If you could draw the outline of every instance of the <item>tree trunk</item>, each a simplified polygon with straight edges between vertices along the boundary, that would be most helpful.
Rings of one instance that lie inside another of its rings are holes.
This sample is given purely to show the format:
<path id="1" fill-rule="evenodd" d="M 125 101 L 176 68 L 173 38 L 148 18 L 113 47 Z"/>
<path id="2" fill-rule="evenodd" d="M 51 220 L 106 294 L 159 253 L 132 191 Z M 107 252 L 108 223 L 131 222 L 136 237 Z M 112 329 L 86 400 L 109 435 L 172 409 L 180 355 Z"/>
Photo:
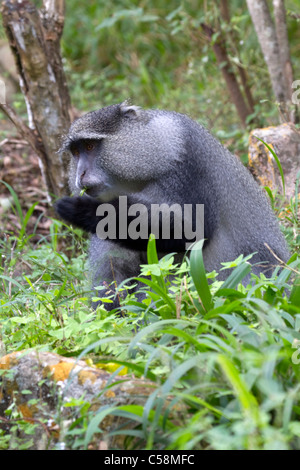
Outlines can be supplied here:
<path id="1" fill-rule="evenodd" d="M 59 50 L 59 45 L 64 23 L 64 0 L 44 0 L 44 8 L 39 12 L 29 0 L 4 0 L 2 7 L 3 24 L 15 59 L 21 88 L 24 95 L 27 107 L 29 126 L 25 124 L 7 104 L 0 106 L 23 136 L 28 140 L 40 159 L 42 173 L 48 190 L 49 200 L 55 195 L 60 196 L 66 192 L 67 184 L 67 156 L 57 154 L 62 135 L 66 132 L 70 124 L 70 100 Z"/>
<path id="2" fill-rule="evenodd" d="M 237 67 L 241 82 L 245 96 L 247 100 L 247 104 L 252 115 L 255 112 L 254 107 L 255 103 L 249 85 L 247 74 L 245 68 L 241 65 L 237 63 Z M 220 11 L 222 19 L 229 25 L 231 20 L 230 17 L 230 12 L 228 0 L 221 0 L 220 5 Z M 234 29 L 230 29 L 230 33 L 231 41 L 234 51 L 237 56 L 239 55 L 236 46 L 238 40 L 235 33 Z"/>
<path id="3" fill-rule="evenodd" d="M 227 86 L 229 92 L 232 100 L 236 108 L 240 119 L 244 127 L 246 127 L 246 119 L 251 113 L 245 101 L 238 82 L 236 77 L 234 73 L 225 47 L 222 40 L 218 38 L 212 45 L 215 56 L 216 56 L 217 62 L 221 70 Z M 201 24 L 202 28 L 211 41 L 214 31 L 208 24 Z"/>
<path id="4" fill-rule="evenodd" d="M 287 29 L 286 18 L 286 12 L 284 2 L 284 0 L 273 0 L 274 15 L 275 19 L 276 31 L 279 47 L 280 57 L 280 62 L 284 77 L 286 88 L 286 100 L 289 106 L 288 115 L 289 113 L 289 118 L 292 122 L 296 122 L 297 118 L 297 110 L 296 105 L 292 106 L 293 82 L 293 72 L 291 60 Z"/>
<path id="5" fill-rule="evenodd" d="M 284 4 L 284 0 L 273 0 L 274 14 L 275 17 L 276 31 L 279 47 L 280 60 L 286 86 L 286 99 L 291 101 L 292 91 L 293 75 L 290 54 L 288 39 L 287 31 L 286 18 L 286 13 Z"/>
<path id="6" fill-rule="evenodd" d="M 280 107 L 280 111 L 284 114 L 288 113 L 289 103 L 291 98 L 292 90 L 291 86 L 292 74 L 286 27 L 284 4 L 283 0 L 274 0 L 274 9 L 276 20 L 276 30 L 271 16 L 268 5 L 266 0 L 247 0 L 248 9 L 251 16 L 269 73 L 274 93 Z"/>

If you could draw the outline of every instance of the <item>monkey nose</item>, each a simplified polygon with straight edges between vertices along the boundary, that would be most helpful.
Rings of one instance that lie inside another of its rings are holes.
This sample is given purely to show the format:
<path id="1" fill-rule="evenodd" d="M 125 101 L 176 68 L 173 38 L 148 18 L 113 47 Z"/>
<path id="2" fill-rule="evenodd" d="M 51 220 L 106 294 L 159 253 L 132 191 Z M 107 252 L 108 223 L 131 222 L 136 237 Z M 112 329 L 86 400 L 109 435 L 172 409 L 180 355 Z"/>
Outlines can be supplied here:
<path id="1" fill-rule="evenodd" d="M 79 182 L 81 187 L 84 188 L 90 188 L 88 187 L 92 186 L 90 179 L 88 175 L 86 175 L 86 171 L 83 171 L 79 177 Z"/>
<path id="2" fill-rule="evenodd" d="M 86 172 L 85 170 L 83 171 L 77 175 L 77 187 L 80 189 L 86 189 L 90 187 L 91 185 L 89 179 L 86 174 Z"/>
<path id="3" fill-rule="evenodd" d="M 89 177 L 85 175 L 82 175 L 81 179 L 80 177 L 80 181 L 79 185 L 80 189 L 85 189 L 87 192 L 94 189 L 95 187 L 95 183 L 93 183 Z"/>

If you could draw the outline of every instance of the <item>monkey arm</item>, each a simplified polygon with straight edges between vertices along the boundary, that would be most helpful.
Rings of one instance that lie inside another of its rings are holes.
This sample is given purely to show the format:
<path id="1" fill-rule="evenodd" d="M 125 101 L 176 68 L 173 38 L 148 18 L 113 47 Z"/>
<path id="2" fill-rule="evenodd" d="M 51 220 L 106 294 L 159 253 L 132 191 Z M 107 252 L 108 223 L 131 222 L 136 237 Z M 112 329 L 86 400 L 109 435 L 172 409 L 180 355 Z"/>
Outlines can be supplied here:
<path id="1" fill-rule="evenodd" d="M 96 216 L 96 210 L 99 205 L 99 201 L 95 199 L 89 199 L 85 197 L 64 197 L 56 202 L 54 207 L 59 216 L 64 220 L 69 223 L 82 229 L 87 232 L 92 233 L 96 233 L 96 228 L 100 218 Z"/>
<path id="2" fill-rule="evenodd" d="M 63 220 L 92 234 L 97 234 L 97 225 L 104 216 L 96 215 L 97 209 L 101 203 L 99 200 L 82 196 L 83 197 L 65 197 L 57 201 L 54 206 L 57 213 Z M 157 250 L 161 252 L 186 252 L 186 243 L 190 241 L 183 236 L 181 239 L 174 238 L 174 224 L 171 218 L 170 238 L 166 239 L 159 237 L 156 239 Z M 132 239 L 128 236 L 124 239 L 119 237 L 119 200 L 117 199 L 109 203 L 116 209 L 116 239 L 111 240 L 126 247 L 140 251 L 147 251 L 148 238 L 142 238 Z M 129 224 L 134 220 L 134 216 L 127 215 L 127 229 Z M 149 217 L 148 226 L 148 237 L 151 232 L 150 221 Z"/>

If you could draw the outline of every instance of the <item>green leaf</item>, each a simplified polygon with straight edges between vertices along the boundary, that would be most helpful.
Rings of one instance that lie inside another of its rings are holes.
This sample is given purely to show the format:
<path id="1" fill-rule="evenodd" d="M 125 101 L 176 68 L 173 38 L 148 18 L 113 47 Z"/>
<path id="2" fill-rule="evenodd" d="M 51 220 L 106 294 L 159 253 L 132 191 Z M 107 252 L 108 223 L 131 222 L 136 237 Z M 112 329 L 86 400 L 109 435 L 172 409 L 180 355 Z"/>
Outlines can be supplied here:
<path id="1" fill-rule="evenodd" d="M 270 199 L 271 205 L 272 207 L 274 203 L 274 198 L 273 194 L 271 190 L 268 186 L 264 186 L 264 188 L 268 195 Z"/>
<path id="2" fill-rule="evenodd" d="M 203 307 L 206 312 L 210 310 L 213 306 L 212 301 L 210 290 L 206 276 L 206 273 L 203 258 L 202 249 L 204 240 L 200 240 L 192 249 L 190 257 L 190 270 L 193 281 L 198 294 L 201 300 Z"/>
<path id="3" fill-rule="evenodd" d="M 236 368 L 232 362 L 227 356 L 223 355 L 218 355 L 217 360 L 226 376 L 236 393 L 236 395 L 240 402 L 243 409 L 251 414 L 253 418 L 257 419 L 258 413 L 258 405 L 256 399 L 253 394 L 249 391 L 247 386 Z"/>
<path id="4" fill-rule="evenodd" d="M 119 20 L 122 20 L 126 18 L 140 18 L 141 22 L 143 19 L 143 8 L 137 8 L 135 9 L 127 9 L 121 10 L 114 12 L 113 16 L 104 19 L 95 29 L 97 31 L 102 30 L 100 29 L 111 27 L 115 25 Z M 152 15 L 148 17 L 145 16 L 145 21 L 152 21 L 154 20 Z"/>
<path id="5" fill-rule="evenodd" d="M 231 273 L 222 285 L 221 289 L 233 289 L 250 273 L 252 268 L 250 264 L 247 262 L 242 262 L 240 265 L 233 269 Z"/>
<path id="6" fill-rule="evenodd" d="M 143 338 L 160 330 L 163 331 L 164 326 L 167 325 L 172 325 L 179 326 L 177 325 L 188 326 L 189 322 L 181 320 L 177 320 L 173 319 L 174 320 L 163 320 L 149 325 L 140 330 L 133 339 L 130 344 L 127 352 L 131 352 L 134 348 L 138 346 L 142 339 Z"/>
<path id="7" fill-rule="evenodd" d="M 90 441 L 95 433 L 101 433 L 102 431 L 99 427 L 99 425 L 104 418 L 109 414 L 111 414 L 115 407 L 107 406 L 102 408 L 100 412 L 98 412 L 95 417 L 91 419 L 89 423 L 85 434 L 84 443 L 85 448 L 87 448 Z"/>
<path id="8" fill-rule="evenodd" d="M 163 299 L 165 303 L 169 306 L 172 312 L 176 312 L 176 306 L 172 299 L 171 298 L 165 290 L 165 288 L 163 289 L 155 282 L 142 278 L 133 278 L 137 281 L 145 284 L 152 288 L 155 293 L 162 299 Z"/>
<path id="9" fill-rule="evenodd" d="M 158 284 L 159 288 L 167 294 L 167 290 L 163 275 L 162 274 L 159 266 L 159 261 L 156 248 L 156 240 L 154 234 L 150 234 L 149 239 L 147 246 L 147 260 L 149 265 L 157 265 L 157 273 L 156 275 L 152 269 L 152 273 L 151 277 L 153 282 Z"/>
<path id="10" fill-rule="evenodd" d="M 297 276 L 294 282 L 290 296 L 289 301 L 295 306 L 300 308 L 300 276 Z"/>
<path id="11" fill-rule="evenodd" d="M 22 227 L 24 220 L 22 210 L 18 197 L 16 193 L 13 189 L 9 184 L 2 180 L 0 180 L 0 183 L 3 183 L 7 188 L 10 192 L 13 198 L 14 203 L 17 210 L 17 211 L 21 225 Z"/>
<path id="12" fill-rule="evenodd" d="M 285 195 L 285 182 L 283 170 L 279 159 L 275 152 L 274 151 L 271 147 L 271 146 L 261 139 L 256 136 L 254 136 L 266 146 L 273 156 L 277 164 L 278 169 L 280 173 L 282 182 L 283 190 L 283 195 Z"/>
<path id="13" fill-rule="evenodd" d="M 35 208 L 39 202 L 38 201 L 34 203 L 33 203 L 31 207 L 28 210 L 22 222 L 22 226 L 18 237 L 21 241 L 25 233 L 28 222 Z"/>
<path id="14" fill-rule="evenodd" d="M 154 234 L 150 234 L 149 239 L 147 246 L 147 258 L 148 264 L 158 264 L 159 261 L 158 258 L 156 247 L 156 243 L 155 236 Z"/>

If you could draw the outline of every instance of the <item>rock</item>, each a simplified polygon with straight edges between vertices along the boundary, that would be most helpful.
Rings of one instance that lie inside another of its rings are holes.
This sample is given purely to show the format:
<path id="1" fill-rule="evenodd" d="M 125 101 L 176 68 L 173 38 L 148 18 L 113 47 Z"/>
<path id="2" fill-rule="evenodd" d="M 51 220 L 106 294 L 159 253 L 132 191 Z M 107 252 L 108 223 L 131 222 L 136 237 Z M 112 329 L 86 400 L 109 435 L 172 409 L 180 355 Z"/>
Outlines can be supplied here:
<path id="1" fill-rule="evenodd" d="M 31 350 L 10 353 L 0 359 L 0 379 L 2 383 L 0 389 L 0 417 L 5 416 L 5 412 L 13 402 L 20 415 L 26 420 L 38 424 L 32 448 L 41 450 L 46 448 L 50 440 L 53 449 L 54 444 L 63 439 L 62 430 L 72 419 L 72 414 L 75 408 L 62 406 L 75 399 L 87 402 L 91 405 L 90 410 L 95 411 L 101 406 L 111 405 L 116 406 L 130 404 L 143 405 L 156 386 L 153 382 L 128 375 L 122 377 L 113 375 L 104 370 L 89 366 L 83 361 L 78 361 L 73 358 L 63 357 L 54 353 Z M 108 415 L 101 423 L 101 440 L 98 444 L 103 447 L 123 445 L 119 438 L 110 439 L 105 436 L 119 425 L 122 420 L 119 416 Z M 9 418 L 5 421 L 0 421 L 0 426 L 9 432 Z M 60 416 L 60 421 L 56 419 Z"/>
<path id="2" fill-rule="evenodd" d="M 275 127 L 271 127 L 252 130 L 249 137 L 249 169 L 262 186 L 269 186 L 272 190 L 277 189 L 279 193 L 283 194 L 283 189 L 280 175 L 277 164 L 273 156 L 263 143 L 256 138 L 257 137 L 261 139 L 268 144 L 275 152 L 281 164 L 283 170 L 285 182 L 285 193 L 287 198 L 294 196 L 296 176 L 300 168 L 300 133 L 292 124 L 286 123 Z"/>

